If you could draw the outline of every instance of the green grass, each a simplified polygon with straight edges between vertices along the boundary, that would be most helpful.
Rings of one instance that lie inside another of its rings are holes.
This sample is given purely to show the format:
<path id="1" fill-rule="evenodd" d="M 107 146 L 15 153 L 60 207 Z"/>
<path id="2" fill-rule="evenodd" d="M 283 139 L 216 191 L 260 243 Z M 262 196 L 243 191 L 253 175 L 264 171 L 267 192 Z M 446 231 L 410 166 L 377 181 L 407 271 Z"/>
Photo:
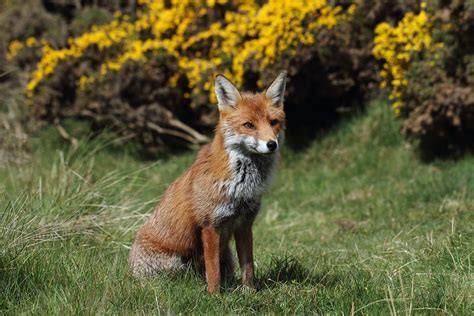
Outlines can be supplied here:
<path id="1" fill-rule="evenodd" d="M 399 125 L 382 101 L 369 107 L 368 113 L 341 124 L 337 129 L 299 153 L 285 148 L 276 180 L 271 191 L 264 198 L 262 211 L 255 225 L 255 249 L 258 292 L 248 292 L 234 285 L 227 286 L 218 296 L 208 296 L 203 278 L 191 271 L 160 276 L 146 281 L 133 279 L 128 273 L 127 256 L 134 234 L 170 182 L 191 164 L 195 153 L 149 161 L 139 160 L 131 148 L 120 149 L 105 138 L 80 141 L 76 150 L 61 142 L 54 130 L 46 130 L 30 141 L 31 160 L 0 169 L 0 313 L 32 313 L 51 314 L 74 313 L 241 313 L 311 313 L 412 314 L 427 313 L 472 314 L 474 286 L 471 265 L 474 216 L 474 157 L 470 156 L 454 161 L 421 162 L 413 149 L 399 136 Z"/>

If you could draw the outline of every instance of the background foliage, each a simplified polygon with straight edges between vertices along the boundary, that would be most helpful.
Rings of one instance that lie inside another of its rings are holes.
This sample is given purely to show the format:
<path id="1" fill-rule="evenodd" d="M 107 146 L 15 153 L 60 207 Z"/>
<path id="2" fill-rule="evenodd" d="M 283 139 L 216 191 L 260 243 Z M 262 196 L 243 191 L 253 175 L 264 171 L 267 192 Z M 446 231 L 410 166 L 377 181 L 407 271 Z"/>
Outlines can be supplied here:
<path id="1" fill-rule="evenodd" d="M 256 1 L 250 0 L 190 1 L 137 1 L 125 2 L 29 0 L 21 3 L 9 5 L 0 20 L 0 28 L 11 30 L 2 34 L 1 41 L 5 54 L 2 69 L 13 72 L 7 79 L 19 81 L 24 88 L 35 117 L 56 123 L 68 116 L 91 120 L 94 130 L 109 128 L 139 141 L 150 152 L 196 146 L 208 140 L 206 136 L 216 121 L 215 97 L 213 93 L 213 78 L 218 73 L 224 73 L 244 89 L 257 90 L 263 88 L 280 69 L 288 69 L 290 76 L 287 98 L 290 139 L 309 138 L 323 128 L 330 126 L 340 115 L 360 107 L 365 99 L 388 90 L 395 116 L 404 120 L 403 133 L 420 140 L 421 148 L 431 153 L 458 152 L 470 147 L 473 124 L 473 46 L 472 41 L 474 5 L 472 1 L 404 1 L 390 2 L 373 0 L 356 2 L 344 1 L 331 5 L 322 0 L 308 1 Z"/>

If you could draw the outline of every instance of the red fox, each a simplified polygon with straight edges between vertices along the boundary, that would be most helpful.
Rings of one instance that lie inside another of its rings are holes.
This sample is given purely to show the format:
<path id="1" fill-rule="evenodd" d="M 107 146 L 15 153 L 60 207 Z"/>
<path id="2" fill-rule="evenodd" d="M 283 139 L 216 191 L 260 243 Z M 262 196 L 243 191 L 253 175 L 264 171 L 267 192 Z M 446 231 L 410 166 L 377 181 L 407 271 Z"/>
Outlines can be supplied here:
<path id="1" fill-rule="evenodd" d="M 243 286 L 253 287 L 254 268 L 253 257 L 252 225 L 260 208 L 261 196 L 269 185 L 279 156 L 278 150 L 283 140 L 285 124 L 285 116 L 283 105 L 286 82 L 286 72 L 282 70 L 265 92 L 256 94 L 239 92 L 235 86 L 223 75 L 218 75 L 215 80 L 215 89 L 218 102 L 219 120 L 212 143 L 203 147 L 191 167 L 168 187 L 153 214 L 138 232 L 130 252 L 129 261 L 133 274 L 137 276 L 149 276 L 162 271 L 184 267 L 189 261 L 201 266 L 203 260 L 209 294 L 219 292 L 221 280 L 233 274 L 233 261 L 229 243 L 234 236 Z"/>

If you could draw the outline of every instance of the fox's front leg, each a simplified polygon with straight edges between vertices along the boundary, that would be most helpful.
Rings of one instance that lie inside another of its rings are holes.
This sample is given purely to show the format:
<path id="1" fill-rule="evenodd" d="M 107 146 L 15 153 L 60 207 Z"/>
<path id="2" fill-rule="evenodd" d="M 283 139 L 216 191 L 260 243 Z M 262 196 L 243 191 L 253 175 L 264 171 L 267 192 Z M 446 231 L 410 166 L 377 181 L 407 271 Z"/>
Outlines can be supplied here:
<path id="1" fill-rule="evenodd" d="M 220 264 L 219 260 L 220 254 L 220 237 L 219 233 L 215 227 L 202 228 L 202 238 L 204 257 L 205 268 L 208 286 L 208 292 L 211 294 L 219 292 L 220 286 Z"/>
<path id="2" fill-rule="evenodd" d="M 253 256 L 253 248 L 252 225 L 250 224 L 244 224 L 235 231 L 235 236 L 236 246 L 242 277 L 242 281 L 243 285 L 253 288 L 254 269 Z"/>

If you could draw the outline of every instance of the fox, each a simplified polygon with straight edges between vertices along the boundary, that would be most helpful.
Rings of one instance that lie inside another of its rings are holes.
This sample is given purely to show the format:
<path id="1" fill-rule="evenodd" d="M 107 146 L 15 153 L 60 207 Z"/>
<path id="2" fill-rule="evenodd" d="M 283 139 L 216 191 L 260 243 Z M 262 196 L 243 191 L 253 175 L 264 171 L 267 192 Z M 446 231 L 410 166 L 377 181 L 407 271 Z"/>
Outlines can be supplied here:
<path id="1" fill-rule="evenodd" d="M 222 75 L 215 76 L 215 88 L 219 117 L 212 142 L 201 149 L 191 166 L 171 184 L 162 196 L 153 213 L 138 231 L 129 253 L 129 264 L 133 275 L 139 277 L 152 276 L 164 271 L 180 269 L 192 263 L 206 275 L 208 294 L 219 293 L 222 280 L 233 277 L 234 265 L 230 242 L 234 238 L 241 275 L 241 282 L 244 287 L 254 288 L 253 223 L 260 210 L 262 194 L 269 188 L 280 156 L 279 152 L 284 138 L 285 125 L 284 98 L 288 73 L 282 70 L 265 91 L 258 93 L 240 92 L 231 81 Z"/>

